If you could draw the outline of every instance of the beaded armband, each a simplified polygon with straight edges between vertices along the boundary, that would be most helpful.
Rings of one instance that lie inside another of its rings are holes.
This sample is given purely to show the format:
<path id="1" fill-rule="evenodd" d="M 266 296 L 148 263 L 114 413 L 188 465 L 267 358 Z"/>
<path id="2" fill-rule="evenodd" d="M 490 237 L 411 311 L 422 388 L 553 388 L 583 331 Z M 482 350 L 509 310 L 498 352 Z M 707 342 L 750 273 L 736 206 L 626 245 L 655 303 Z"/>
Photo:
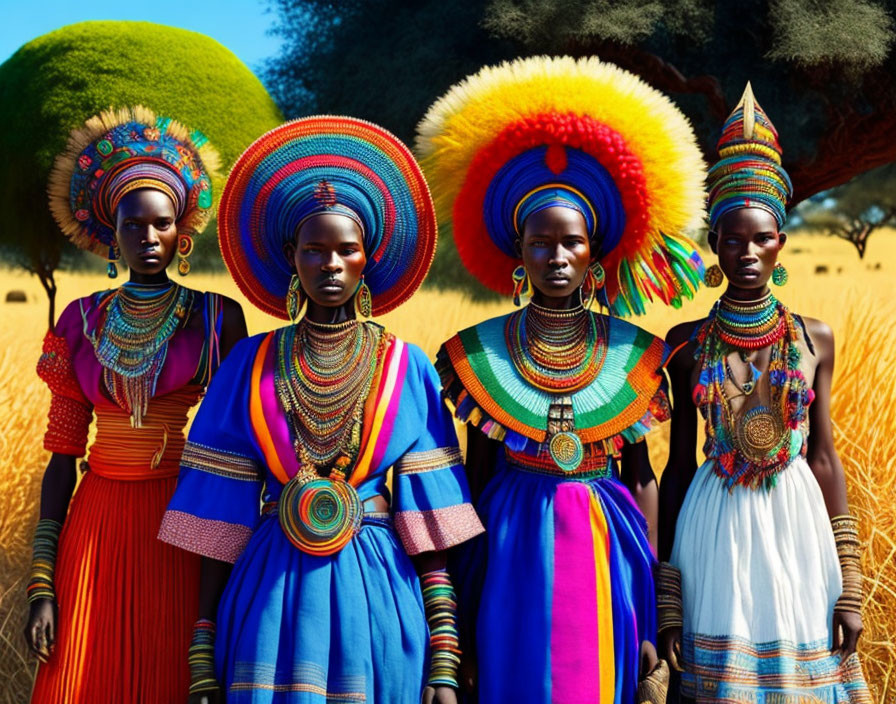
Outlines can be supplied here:
<path id="1" fill-rule="evenodd" d="M 33 553 L 29 583 L 26 589 L 29 603 L 42 599 L 55 600 L 56 596 L 55 592 L 54 577 L 56 559 L 59 535 L 62 527 L 60 523 L 52 519 L 39 519 L 35 532 L 33 543 Z"/>
<path id="2" fill-rule="evenodd" d="M 862 590 L 862 578 L 860 562 L 861 548 L 858 536 L 858 522 L 856 517 L 849 515 L 834 516 L 831 520 L 842 576 L 842 592 L 834 607 L 834 611 L 861 613 L 863 597 Z"/>
<path id="3" fill-rule="evenodd" d="M 192 694 L 216 690 L 218 686 L 214 671 L 214 657 L 215 623 L 207 619 L 199 619 L 194 625 L 192 638 L 188 652 L 188 660 L 190 672 L 190 682 L 189 693 Z"/>
<path id="4" fill-rule="evenodd" d="M 424 609 L 430 632 L 430 646 L 431 656 L 429 677 L 427 683 L 431 686 L 448 686 L 458 688 L 457 676 L 461 655 L 457 625 L 457 606 L 455 593 L 450 577 L 444 568 L 423 574 L 420 578 L 424 604 Z"/>
<path id="5" fill-rule="evenodd" d="M 668 562 L 660 562 L 655 569 L 655 582 L 657 605 L 658 633 L 671 628 L 680 628 L 683 624 L 683 613 L 681 583 L 681 574 L 679 570 Z"/>

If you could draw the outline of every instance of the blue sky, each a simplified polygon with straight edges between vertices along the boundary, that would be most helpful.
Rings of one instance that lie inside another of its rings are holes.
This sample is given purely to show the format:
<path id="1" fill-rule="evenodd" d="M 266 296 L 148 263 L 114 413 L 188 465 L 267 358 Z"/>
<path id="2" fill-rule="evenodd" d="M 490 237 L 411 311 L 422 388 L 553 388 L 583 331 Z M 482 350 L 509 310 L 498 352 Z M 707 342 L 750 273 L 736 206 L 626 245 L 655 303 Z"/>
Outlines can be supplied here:
<path id="1" fill-rule="evenodd" d="M 22 45 L 36 37 L 66 25 L 86 20 L 144 20 L 200 32 L 214 38 L 232 51 L 256 73 L 264 59 L 276 54 L 280 45 L 279 39 L 266 35 L 274 20 L 274 15 L 268 11 L 268 0 L 151 0 L 147 2 L 130 2 L 103 0 L 40 0 L 33 5 L 23 0 L 0 0 L 0 63 L 4 62 Z"/>

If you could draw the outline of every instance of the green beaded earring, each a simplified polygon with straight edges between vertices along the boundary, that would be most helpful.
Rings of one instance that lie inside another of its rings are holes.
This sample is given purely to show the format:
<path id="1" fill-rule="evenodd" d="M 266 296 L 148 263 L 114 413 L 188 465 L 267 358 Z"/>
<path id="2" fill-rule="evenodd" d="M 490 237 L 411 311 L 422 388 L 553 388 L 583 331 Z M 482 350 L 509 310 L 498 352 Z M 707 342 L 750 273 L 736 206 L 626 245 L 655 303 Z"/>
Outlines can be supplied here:
<path id="1" fill-rule="evenodd" d="M 784 265 L 778 262 L 773 269 L 772 276 L 772 282 L 777 286 L 784 286 L 788 281 L 788 273 Z"/>

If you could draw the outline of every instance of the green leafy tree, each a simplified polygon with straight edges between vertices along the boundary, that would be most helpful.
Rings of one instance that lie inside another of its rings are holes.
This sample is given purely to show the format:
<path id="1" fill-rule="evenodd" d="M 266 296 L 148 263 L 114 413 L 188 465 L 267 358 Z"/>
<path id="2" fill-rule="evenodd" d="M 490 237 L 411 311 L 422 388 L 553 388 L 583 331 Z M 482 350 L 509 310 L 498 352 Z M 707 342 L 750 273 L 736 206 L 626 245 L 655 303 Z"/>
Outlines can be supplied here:
<path id="1" fill-rule="evenodd" d="M 223 174 L 252 140 L 281 121 L 281 113 L 259 80 L 233 53 L 206 35 L 146 22 L 92 21 L 68 26 L 26 43 L 0 67 L 0 153 L 4 164 L 0 172 L 0 208 L 5 214 L 5 223 L 0 229 L 2 253 L 38 276 L 50 300 L 49 320 L 53 323 L 56 285 L 53 277 L 64 252 L 72 250 L 50 215 L 46 195 L 48 173 L 56 154 L 62 150 L 71 130 L 104 109 L 140 104 L 204 132 L 222 157 Z M 219 260 L 213 227 L 209 227 L 210 236 L 198 237 L 194 259 L 201 265 Z M 223 179 L 214 185 L 219 192 Z"/>

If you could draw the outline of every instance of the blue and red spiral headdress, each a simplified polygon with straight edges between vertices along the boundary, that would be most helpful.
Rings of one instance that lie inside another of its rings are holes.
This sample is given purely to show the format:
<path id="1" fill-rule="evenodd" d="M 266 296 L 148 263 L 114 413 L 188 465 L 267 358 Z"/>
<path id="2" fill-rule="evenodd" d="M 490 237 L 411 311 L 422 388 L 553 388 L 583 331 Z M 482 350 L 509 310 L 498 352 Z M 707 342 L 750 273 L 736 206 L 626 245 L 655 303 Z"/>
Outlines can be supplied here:
<path id="1" fill-rule="evenodd" d="M 323 212 L 335 212 L 354 219 L 361 229 L 368 262 L 363 275 L 372 295 L 374 316 L 385 313 L 406 301 L 424 280 L 434 257 L 437 233 L 434 208 L 424 176 L 409 149 L 391 133 L 369 122 L 342 116 L 314 116 L 286 123 L 261 136 L 237 159 L 224 188 L 219 209 L 219 239 L 224 260 L 240 289 L 255 306 L 276 317 L 287 318 L 285 300 L 294 270 L 282 251 L 286 241 L 294 241 L 299 226 L 310 217 Z"/>
<path id="2" fill-rule="evenodd" d="M 725 122 L 717 147 L 720 159 L 709 171 L 707 178 L 710 225 L 715 228 L 719 220 L 728 212 L 744 207 L 758 207 L 766 210 L 774 216 L 779 228 L 783 226 L 786 215 L 786 207 L 792 195 L 792 186 L 789 176 L 782 166 L 782 152 L 776 129 L 754 97 L 751 86 L 748 82 L 739 104 Z"/>
<path id="3" fill-rule="evenodd" d="M 417 153 L 435 195 L 440 221 L 451 222 L 458 251 L 465 266 L 486 286 L 506 294 L 512 289 L 511 274 L 520 261 L 513 246 L 527 214 L 557 204 L 580 211 L 593 235 L 593 253 L 606 270 L 606 295 L 611 311 L 619 315 L 644 313 L 646 302 L 655 298 L 678 307 L 683 297 L 691 297 L 702 279 L 703 265 L 687 233 L 700 227 L 704 212 L 703 161 L 688 121 L 669 99 L 631 73 L 597 59 L 533 57 L 486 68 L 456 85 L 432 106 L 418 127 Z"/>
<path id="4" fill-rule="evenodd" d="M 218 155 L 201 132 L 189 129 L 172 119 L 159 116 L 142 105 L 118 110 L 105 111 L 93 117 L 71 133 L 65 150 L 57 156 L 50 174 L 48 193 L 51 212 L 64 233 L 78 246 L 110 259 L 115 246 L 115 210 L 122 197 L 135 189 L 152 188 L 164 192 L 174 203 L 178 233 L 192 236 L 202 231 L 208 221 L 213 203 L 212 181 L 219 165 Z"/>

